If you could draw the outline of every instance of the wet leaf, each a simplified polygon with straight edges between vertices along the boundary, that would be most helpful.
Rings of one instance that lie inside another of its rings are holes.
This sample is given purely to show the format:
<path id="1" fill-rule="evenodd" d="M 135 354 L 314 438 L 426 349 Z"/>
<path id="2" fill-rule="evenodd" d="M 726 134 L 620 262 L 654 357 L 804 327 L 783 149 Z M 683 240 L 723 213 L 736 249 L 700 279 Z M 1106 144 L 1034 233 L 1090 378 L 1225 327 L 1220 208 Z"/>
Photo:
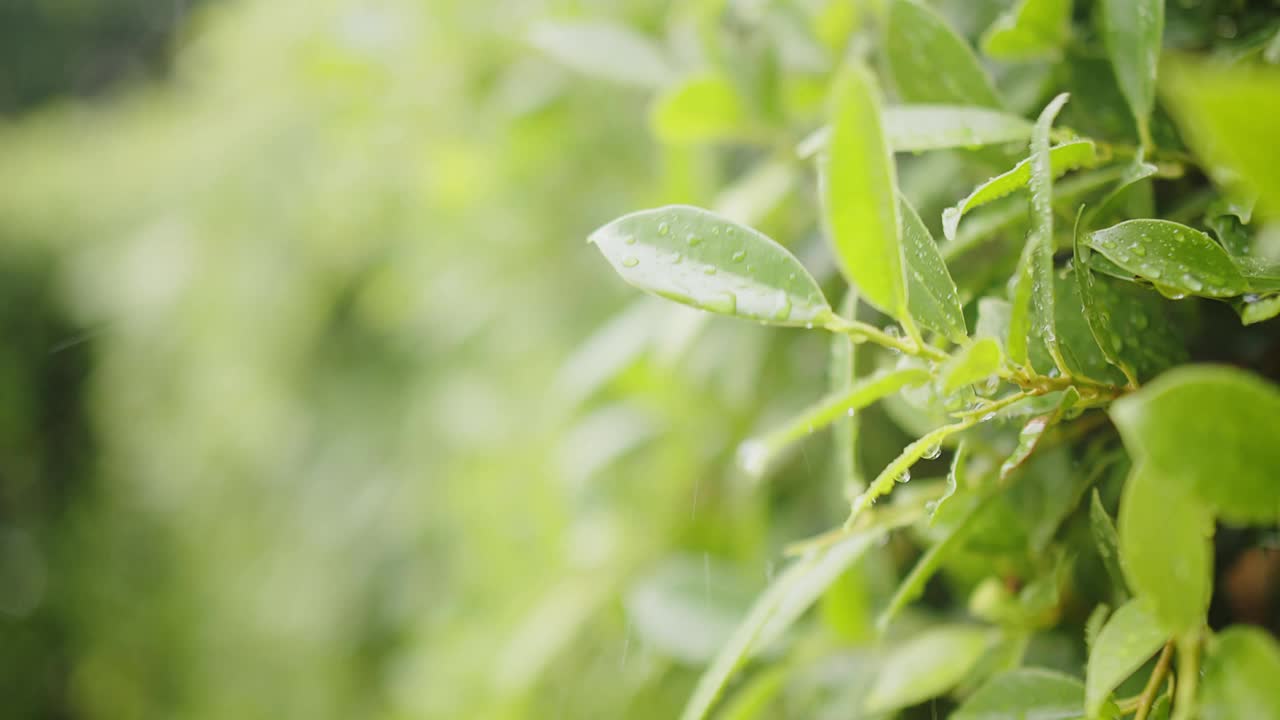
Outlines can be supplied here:
<path id="1" fill-rule="evenodd" d="M 885 44 L 891 74 L 900 96 L 908 102 L 935 103 L 1000 107 L 1001 102 L 990 79 L 967 43 L 931 8 L 915 0 L 889 0 Z"/>
<path id="2" fill-rule="evenodd" d="M 1101 4 L 1102 35 L 1113 67 L 1118 85 L 1128 104 L 1135 119 L 1143 146 L 1150 146 L 1150 120 L 1155 98 L 1155 85 L 1161 50 L 1164 24 L 1165 0 L 1104 0 Z"/>
<path id="3" fill-rule="evenodd" d="M 967 329 L 956 287 L 940 254 L 936 243 L 914 208 L 903 197 L 901 201 L 902 241 L 907 268 L 908 294 L 908 308 L 913 319 L 922 326 L 940 334 L 957 344 L 967 339 Z"/>
<path id="4" fill-rule="evenodd" d="M 966 386 L 987 380 L 999 370 L 1003 360 L 1003 355 L 999 342 L 993 337 L 984 337 L 963 348 L 942 367 L 942 393 L 949 395 Z"/>
<path id="5" fill-rule="evenodd" d="M 994 639 L 991 630 L 971 625 L 944 625 L 933 627 L 912 638 L 894 646 L 884 660 L 865 705 L 868 713 L 883 713 L 913 705 L 946 692 L 959 683 L 979 659 Z"/>
<path id="6" fill-rule="evenodd" d="M 1084 685 L 1072 677 L 1048 670 L 1025 668 L 998 675 L 976 691 L 950 716 L 950 720 L 1058 720 L 1078 720 L 1084 716 Z"/>
<path id="7" fill-rule="evenodd" d="M 1204 720 L 1235 720 L 1239 718 L 1280 718 L 1280 687 L 1275 680 L 1280 674 L 1280 648 L 1273 637 L 1258 628 L 1241 626 L 1229 627 L 1210 642 L 1204 665 L 1200 699 L 1200 717 Z"/>
<path id="8" fill-rule="evenodd" d="M 982 107 L 942 105 L 901 105 L 886 107 L 883 111 L 883 130 L 889 146 L 896 152 L 918 152 L 943 149 L 972 148 L 989 145 L 1028 141 L 1033 124 L 1019 116 Z M 824 127 L 811 134 L 797 146 L 797 154 L 803 158 L 811 157 L 824 149 L 829 141 L 830 128 Z"/>
<path id="9" fill-rule="evenodd" d="M 1091 647 L 1086 676 L 1086 710 L 1089 717 L 1096 717 L 1109 695 L 1162 647 L 1169 637 L 1154 617 L 1141 601 L 1133 600 L 1118 608 L 1102 628 Z"/>
<path id="10" fill-rule="evenodd" d="M 1235 304 L 1243 325 L 1250 325 L 1266 321 L 1280 315 L 1280 293 L 1264 296 L 1255 296 L 1247 295 Z"/>
<path id="11" fill-rule="evenodd" d="M 1124 597 L 1129 593 L 1120 562 L 1119 539 L 1114 523 L 1102 504 L 1099 494 L 1095 488 L 1091 498 L 1090 511 L 1090 526 L 1095 546 L 1117 595 Z"/>
<path id="12" fill-rule="evenodd" d="M 1207 235 L 1184 225 L 1165 220 L 1141 219 L 1128 221 L 1088 234 L 1085 239 L 1088 246 L 1128 272 L 1146 280 L 1174 295 L 1197 295 L 1207 297 L 1234 297 L 1248 291 L 1244 277 L 1228 254 Z"/>
<path id="13" fill-rule="evenodd" d="M 1070 35 L 1072 0 L 1019 0 L 1013 7 L 1002 13 L 983 35 L 981 45 L 984 53 L 993 58 L 1010 61 L 1021 61 L 1057 58 Z"/>

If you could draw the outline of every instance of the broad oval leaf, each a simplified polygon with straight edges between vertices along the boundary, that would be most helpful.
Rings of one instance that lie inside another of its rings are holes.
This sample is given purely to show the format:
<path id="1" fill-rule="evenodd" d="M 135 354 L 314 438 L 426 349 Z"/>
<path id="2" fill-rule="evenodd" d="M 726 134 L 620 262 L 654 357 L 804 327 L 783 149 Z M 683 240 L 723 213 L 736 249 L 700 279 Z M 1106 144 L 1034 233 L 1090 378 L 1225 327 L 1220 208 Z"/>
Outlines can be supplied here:
<path id="1" fill-rule="evenodd" d="M 1169 638 L 1156 619 L 1140 600 L 1132 600 L 1116 610 L 1103 627 L 1091 646 L 1086 676 L 1086 710 L 1089 717 L 1096 717 L 1110 694 L 1160 649 Z"/>
<path id="2" fill-rule="evenodd" d="M 973 148 L 988 145 L 1028 141 L 1033 124 L 1019 116 L 983 107 L 951 105 L 930 105 L 914 104 L 886 107 L 883 111 L 883 128 L 887 142 L 895 152 L 916 152 L 960 148 Z M 830 128 L 824 127 L 811 134 L 798 145 L 796 151 L 800 158 L 811 157 L 825 148 L 829 140 Z"/>
<path id="3" fill-rule="evenodd" d="M 1084 685 L 1077 679 L 1054 671 L 1031 668 L 1024 668 L 998 675 L 976 691 L 950 716 L 950 720 L 1078 720 L 1084 715 Z"/>
<path id="4" fill-rule="evenodd" d="M 944 236 L 950 241 L 954 241 L 960 219 L 969 211 L 998 199 L 1027 186 L 1031 177 L 1031 158 L 1026 158 L 1004 173 L 986 181 L 953 207 L 945 209 L 942 216 Z M 1057 177 L 1071 170 L 1096 164 L 1098 157 L 1094 143 L 1088 139 L 1061 144 L 1050 149 L 1050 164 L 1052 175 Z"/>
<path id="5" fill-rule="evenodd" d="M 835 82 L 832 97 L 832 134 L 822 192 L 827 227 L 841 271 L 859 290 L 864 299 L 893 318 L 901 320 L 907 317 L 907 293 L 905 268 L 900 233 L 895 167 L 881 128 L 879 92 L 869 71 L 859 64 L 853 64 Z"/>
<path id="6" fill-rule="evenodd" d="M 944 625 L 933 627 L 891 649 L 884 661 L 865 703 L 865 711 L 875 714 L 884 713 L 913 705 L 946 692 L 958 684 L 982 656 L 993 640 L 993 635 L 990 629 L 969 625 Z"/>
<path id="7" fill-rule="evenodd" d="M 652 40 L 623 25 L 594 21 L 583 22 L 543 21 L 535 24 L 530 30 L 529 43 L 563 65 L 583 74 L 623 84 L 649 88 L 661 88 L 670 78 L 671 70 L 663 54 Z"/>
<path id="8" fill-rule="evenodd" d="M 625 281 L 643 290 L 700 309 L 786 326 L 820 325 L 833 315 L 816 282 L 792 254 L 762 233 L 727 220 L 708 211 L 690 206 L 670 206 L 626 215 L 596 230 L 590 237 Z"/>
<path id="9" fill-rule="evenodd" d="M 683 144 L 741 140 L 751 137 L 750 115 L 732 82 L 719 74 L 701 74 L 687 78 L 666 90 L 655 99 L 649 115 L 650 126 L 655 136 L 664 143 Z"/>
<path id="10" fill-rule="evenodd" d="M 1229 255 L 1207 235 L 1187 226 L 1166 220 L 1138 219 L 1125 222 L 1088 234 L 1086 243 L 1113 263 L 1134 275 L 1149 281 L 1171 295 L 1194 295 L 1220 298 L 1237 296 L 1248 291 L 1247 282 Z"/>
<path id="11" fill-rule="evenodd" d="M 913 319 L 921 325 L 957 343 L 967 339 L 967 328 L 957 290 L 936 243 L 921 219 L 906 199 L 902 197 L 900 211 L 902 226 L 902 240 L 908 274 L 908 309 Z"/>
<path id="12" fill-rule="evenodd" d="M 1280 460 L 1280 388 L 1247 372 L 1227 367 L 1187 366 L 1167 373 L 1135 393 L 1115 402 L 1110 410 L 1127 448 L 1158 476 L 1163 486 L 1185 492 L 1214 506 L 1225 520 L 1237 523 L 1271 523 L 1280 518 L 1280 484 L 1275 479 Z"/>
<path id="13" fill-rule="evenodd" d="M 1150 118 L 1155 98 L 1155 85 L 1163 37 L 1165 0 L 1104 0 L 1101 4 L 1102 35 L 1113 67 L 1118 85 L 1132 111 L 1143 146 L 1150 146 Z"/>
<path id="14" fill-rule="evenodd" d="M 1280 648 L 1273 637 L 1254 627 L 1235 626 L 1227 629 L 1211 641 L 1204 666 L 1200 697 L 1200 717 L 1204 720 L 1236 720 L 1240 718 L 1280 718 L 1280 686 L 1276 680 L 1280 675 Z"/>
<path id="15" fill-rule="evenodd" d="M 891 73 L 900 96 L 908 102 L 939 103 L 1001 107 L 1001 102 L 991 81 L 970 47 L 934 10 L 915 0 L 891 0 L 889 4 L 885 44 Z"/>
<path id="16" fill-rule="evenodd" d="M 1209 539 L 1213 524 L 1207 512 L 1196 497 L 1141 460 L 1130 471 L 1121 499 L 1118 527 L 1122 564 L 1130 586 L 1138 598 L 1145 600 L 1154 615 L 1169 634 L 1178 634 L 1199 627 L 1204 623 L 1211 589 L 1212 550 Z"/>
<path id="17" fill-rule="evenodd" d="M 1020 0 L 1015 6 L 1007 10 L 996 19 L 983 35 L 981 45 L 984 53 L 993 58 L 1012 61 L 1021 61 L 1056 58 L 1070 35 L 1070 23 L 1072 0 Z"/>

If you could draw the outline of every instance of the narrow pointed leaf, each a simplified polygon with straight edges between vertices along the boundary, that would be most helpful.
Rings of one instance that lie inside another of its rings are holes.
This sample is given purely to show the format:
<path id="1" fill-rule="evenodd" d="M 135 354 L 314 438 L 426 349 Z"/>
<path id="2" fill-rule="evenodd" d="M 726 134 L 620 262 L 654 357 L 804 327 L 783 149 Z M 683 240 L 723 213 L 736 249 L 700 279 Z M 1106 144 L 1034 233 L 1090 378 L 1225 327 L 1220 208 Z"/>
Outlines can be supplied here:
<path id="1" fill-rule="evenodd" d="M 957 290 L 936 243 L 921 219 L 906 199 L 902 197 L 900 211 L 902 226 L 902 239 L 908 275 L 908 308 L 913 319 L 921 325 L 957 343 L 967 339 L 967 329 Z"/>
<path id="2" fill-rule="evenodd" d="M 1090 526 L 1096 548 L 1114 588 L 1123 596 L 1128 594 L 1127 584 L 1120 564 L 1119 539 L 1114 523 L 1103 506 L 1096 487 L 1091 497 L 1090 512 Z"/>
<path id="3" fill-rule="evenodd" d="M 534 25 L 529 34 L 530 44 L 563 65 L 583 74 L 623 84 L 649 88 L 661 88 L 670 78 L 671 70 L 664 56 L 653 41 L 623 25 L 600 22 L 576 22 L 544 21 Z"/>
<path id="4" fill-rule="evenodd" d="M 971 48 L 934 10 L 915 0 L 890 0 L 885 43 L 891 73 L 900 96 L 908 102 L 939 103 L 1000 107 L 1001 103 L 992 83 Z"/>
<path id="5" fill-rule="evenodd" d="M 1239 718 L 1280 718 L 1280 687 L 1275 680 L 1280 674 L 1280 647 L 1274 638 L 1258 628 L 1233 625 L 1211 641 L 1204 666 L 1200 703 L 1200 717 L 1204 720 L 1235 720 Z"/>
<path id="6" fill-rule="evenodd" d="M 1031 177 L 1031 157 L 1020 162 L 1008 171 L 985 182 L 953 207 L 944 210 L 942 218 L 944 234 L 948 241 L 954 241 L 960 219 L 968 212 L 1027 186 Z M 1093 166 L 1099 160 L 1093 141 L 1082 140 L 1066 143 L 1050 149 L 1050 165 L 1053 178 L 1074 169 Z"/>
<path id="7" fill-rule="evenodd" d="M 984 53 L 992 58 L 1011 61 L 1021 61 L 1056 58 L 1069 37 L 1072 0 L 1019 0 L 1016 5 L 999 16 L 982 36 L 981 45 Z"/>
<path id="8" fill-rule="evenodd" d="M 1101 4 L 1102 33 L 1105 45 L 1115 73 L 1117 83 L 1133 114 L 1143 145 L 1150 146 L 1149 124 L 1155 98 L 1155 85 L 1163 37 L 1165 0 L 1103 0 Z"/>
<path id="9" fill-rule="evenodd" d="M 1224 250 L 1208 236 L 1192 228 L 1166 220 L 1140 219 L 1124 222 L 1089 234 L 1085 240 L 1089 247 L 1126 271 L 1177 294 L 1196 295 L 1207 297 L 1233 297 L 1247 292 L 1249 288 L 1238 267 Z"/>
<path id="10" fill-rule="evenodd" d="M 787 326 L 818 325 L 833 315 L 814 279 L 786 249 L 758 231 L 733 223 L 706 210 L 687 206 L 672 206 L 629 214 L 596 230 L 590 238 L 625 281 L 645 291 L 704 310 Z"/>
<path id="11" fill-rule="evenodd" d="M 983 107 L 970 106 L 913 104 L 887 107 L 883 110 L 883 128 L 887 142 L 894 152 L 918 152 L 943 149 L 972 148 L 989 145 L 1028 141 L 1033 124 L 1019 116 Z M 799 144 L 796 151 L 801 158 L 811 157 L 824 149 L 829 141 L 830 128 L 822 127 L 810 135 Z"/>
<path id="12" fill-rule="evenodd" d="M 868 302 L 895 319 L 907 317 L 907 294 L 905 266 L 901 244 L 895 167 L 881 128 L 879 92 L 869 71 L 861 65 L 852 65 L 836 80 L 832 98 L 832 133 L 827 167 L 822 190 L 827 229 L 833 243 L 839 268 Z"/>
<path id="13" fill-rule="evenodd" d="M 948 691 L 960 682 L 982 655 L 993 639 L 991 630 L 969 625 L 944 625 L 931 628 L 893 648 L 885 659 L 864 705 L 866 712 L 874 714 L 885 713 L 919 703 Z"/>
<path id="14" fill-rule="evenodd" d="M 1091 647 L 1086 675 L 1086 710 L 1089 717 L 1097 717 L 1108 696 L 1126 679 L 1154 655 L 1169 638 L 1156 619 L 1141 601 L 1132 600 L 1116 610 L 1103 627 Z"/>

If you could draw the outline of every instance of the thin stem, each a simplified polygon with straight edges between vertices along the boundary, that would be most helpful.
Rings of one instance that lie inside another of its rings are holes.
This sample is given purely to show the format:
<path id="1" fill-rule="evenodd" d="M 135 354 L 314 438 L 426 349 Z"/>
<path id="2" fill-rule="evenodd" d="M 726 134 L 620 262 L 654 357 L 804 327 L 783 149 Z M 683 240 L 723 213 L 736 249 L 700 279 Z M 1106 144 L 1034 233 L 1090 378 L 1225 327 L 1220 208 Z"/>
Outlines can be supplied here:
<path id="1" fill-rule="evenodd" d="M 1163 681 L 1169 670 L 1175 644 L 1171 641 L 1166 643 L 1160 655 L 1156 665 L 1139 699 L 1135 716 L 1133 720 L 1146 720 L 1155 701 Z"/>
<path id="2" fill-rule="evenodd" d="M 945 353 L 922 342 L 917 342 L 909 338 L 895 337 L 869 324 L 854 320 L 849 320 L 833 314 L 831 318 L 824 324 L 824 328 L 832 332 L 846 334 L 858 341 L 869 341 L 906 354 L 938 361 L 946 360 L 949 356 Z"/>
<path id="3" fill-rule="evenodd" d="M 1049 391 L 1037 390 L 1023 390 L 993 401 L 989 401 L 976 408 L 958 413 L 953 414 L 957 417 L 966 418 L 982 417 L 998 411 L 1025 399 L 1044 394 Z"/>
<path id="4" fill-rule="evenodd" d="M 1196 631 L 1178 639 L 1177 645 L 1178 657 L 1176 692 L 1172 720 L 1191 720 L 1194 715 L 1195 703 L 1197 692 L 1200 658 L 1200 633 Z"/>

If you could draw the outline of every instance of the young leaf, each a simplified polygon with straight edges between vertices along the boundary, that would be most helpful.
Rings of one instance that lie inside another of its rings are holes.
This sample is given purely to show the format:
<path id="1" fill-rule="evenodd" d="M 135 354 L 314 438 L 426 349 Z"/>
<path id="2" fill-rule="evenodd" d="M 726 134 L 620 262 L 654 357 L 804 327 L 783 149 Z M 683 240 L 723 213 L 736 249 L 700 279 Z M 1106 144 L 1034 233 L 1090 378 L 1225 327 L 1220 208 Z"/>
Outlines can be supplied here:
<path id="1" fill-rule="evenodd" d="M 1130 472 L 1121 499 L 1118 530 L 1123 567 L 1130 586 L 1139 599 L 1145 601 L 1167 634 L 1178 634 L 1200 627 L 1204 622 L 1210 596 L 1212 553 L 1209 537 L 1212 527 L 1211 519 L 1196 497 L 1175 483 L 1167 482 L 1162 472 L 1139 460 Z"/>
<path id="2" fill-rule="evenodd" d="M 1093 492 L 1090 507 L 1090 526 L 1096 548 L 1117 596 L 1121 598 L 1128 597 L 1128 588 L 1120 562 L 1119 539 L 1114 523 L 1102 504 L 1096 487 Z"/>
<path id="3" fill-rule="evenodd" d="M 822 195 L 827 228 L 833 243 L 838 264 L 847 278 L 858 287 L 862 297 L 889 316 L 901 320 L 908 317 L 906 275 L 900 233 L 895 167 L 881 128 L 878 91 L 874 79 L 865 67 L 854 63 L 835 81 L 832 97 L 832 133 Z"/>
<path id="4" fill-rule="evenodd" d="M 1015 6 L 1007 10 L 996 19 L 983 35 L 981 45 L 984 53 L 993 58 L 1010 61 L 1021 61 L 1056 58 L 1070 35 L 1072 0 L 1019 0 Z"/>
<path id="5" fill-rule="evenodd" d="M 535 24 L 528 35 L 530 44 L 565 66 L 583 74 L 623 84 L 649 88 L 661 88 L 670 78 L 671 70 L 661 51 L 650 39 L 622 25 L 600 22 L 543 21 Z"/>
<path id="6" fill-rule="evenodd" d="M 1275 471 L 1280 463 L 1280 388 L 1242 370 L 1210 366 L 1189 366 L 1170 371 L 1135 393 L 1115 402 L 1110 410 L 1127 448 L 1149 468 L 1149 473 L 1159 478 L 1162 486 L 1211 503 L 1227 521 L 1237 523 L 1274 523 L 1280 516 L 1280 483 L 1275 482 Z"/>
<path id="7" fill-rule="evenodd" d="M 650 111 L 649 120 L 654 135 L 662 142 L 672 144 L 688 144 L 749 139 L 752 134 L 751 118 L 734 85 L 725 77 L 715 74 L 702 74 L 689 77 L 669 88 L 656 98 Z"/>
<path id="8" fill-rule="evenodd" d="M 817 325 L 833 315 L 830 308 L 813 278 L 788 251 L 758 231 L 731 222 L 708 211 L 688 206 L 670 206 L 626 215 L 596 230 L 590 238 L 625 280 L 639 289 L 700 309 L 786 326 Z"/>
<path id="9" fill-rule="evenodd" d="M 1096 717 L 1112 691 L 1154 655 L 1169 638 L 1156 620 L 1140 600 L 1132 600 L 1117 609 L 1104 626 L 1095 640 L 1090 651 L 1086 676 L 1086 711 L 1089 717 Z"/>
<path id="10" fill-rule="evenodd" d="M 992 630 L 970 625 L 944 625 L 934 627 L 892 648 L 883 663 L 865 703 L 865 711 L 872 714 L 885 713 L 913 705 L 946 692 L 959 683 L 983 654 L 993 640 Z"/>
<path id="11" fill-rule="evenodd" d="M 1151 147 L 1150 120 L 1155 98 L 1155 83 L 1162 44 L 1165 0 L 1102 0 L 1102 34 L 1118 85 L 1130 108 L 1139 131 L 1139 136 L 1143 146 Z"/>
<path id="12" fill-rule="evenodd" d="M 777 456 L 793 444 L 837 420 L 850 415 L 882 398 L 908 386 L 921 384 L 930 380 L 931 374 L 923 368 L 907 368 L 883 371 L 853 384 L 844 390 L 833 394 L 807 409 L 785 425 L 759 438 L 749 440 L 741 445 L 738 452 L 738 459 L 744 470 L 756 477 L 762 477 Z"/>
<path id="13" fill-rule="evenodd" d="M 942 393 L 949 395 L 964 387 L 986 380 L 997 372 L 1003 360 L 1003 355 L 999 342 L 991 337 L 984 337 L 966 346 L 942 367 Z"/>
<path id="14" fill-rule="evenodd" d="M 913 319 L 921 325 L 957 343 L 962 342 L 967 338 L 967 329 L 956 287 L 940 254 L 936 243 L 921 219 L 905 198 L 901 198 L 902 244 L 908 271 L 908 308 Z"/>
<path id="15" fill-rule="evenodd" d="M 948 241 L 954 241 L 960 219 L 969 211 L 998 199 L 1026 186 L 1031 179 L 1031 157 L 1021 161 L 1010 170 L 983 183 L 955 206 L 944 210 L 942 217 L 944 235 Z M 1057 177 L 1070 170 L 1093 166 L 1098 158 L 1094 142 L 1083 140 L 1066 143 L 1050 149 L 1050 166 L 1053 177 Z"/>
<path id="16" fill-rule="evenodd" d="M 1280 687 L 1275 680 L 1280 674 L 1280 648 L 1273 637 L 1254 627 L 1234 626 L 1227 629 L 1211 641 L 1204 666 L 1200 697 L 1200 717 L 1204 720 L 1235 720 L 1239 718 L 1280 718 Z"/>
<path id="17" fill-rule="evenodd" d="M 891 74 L 900 96 L 908 102 L 935 103 L 1000 107 L 1001 102 L 990 79 L 967 43 L 932 9 L 916 0 L 890 0 L 885 41 Z"/>
<path id="18" fill-rule="evenodd" d="M 994 678 L 976 691 L 950 716 L 950 720 L 1079 720 L 1084 714 L 1084 686 L 1077 679 L 1049 670 L 1026 668 L 1004 673 Z"/>
<path id="19" fill-rule="evenodd" d="M 1165 220 L 1139 219 L 1124 222 L 1089 234 L 1085 241 L 1089 246 L 1126 271 L 1149 281 L 1173 295 L 1197 295 L 1207 297 L 1233 297 L 1249 291 L 1246 282 L 1236 265 L 1225 251 L 1207 235 L 1184 225 Z"/>
<path id="20" fill-rule="evenodd" d="M 934 150 L 978 147 L 988 145 L 1028 141 L 1033 124 L 1019 116 L 982 107 L 939 105 L 901 105 L 884 108 L 882 125 L 888 145 L 896 152 L 918 152 Z M 829 143 L 830 127 L 821 127 L 806 138 L 795 149 L 800 158 L 808 158 L 822 151 Z"/>
<path id="21" fill-rule="evenodd" d="M 738 626 L 702 676 L 681 716 L 682 720 L 701 720 L 705 718 L 729 681 L 737 671 L 754 653 L 782 635 L 842 573 L 887 533 L 888 527 L 879 527 L 854 535 L 827 549 L 813 552 L 789 566 L 755 602 L 744 621 Z"/>

